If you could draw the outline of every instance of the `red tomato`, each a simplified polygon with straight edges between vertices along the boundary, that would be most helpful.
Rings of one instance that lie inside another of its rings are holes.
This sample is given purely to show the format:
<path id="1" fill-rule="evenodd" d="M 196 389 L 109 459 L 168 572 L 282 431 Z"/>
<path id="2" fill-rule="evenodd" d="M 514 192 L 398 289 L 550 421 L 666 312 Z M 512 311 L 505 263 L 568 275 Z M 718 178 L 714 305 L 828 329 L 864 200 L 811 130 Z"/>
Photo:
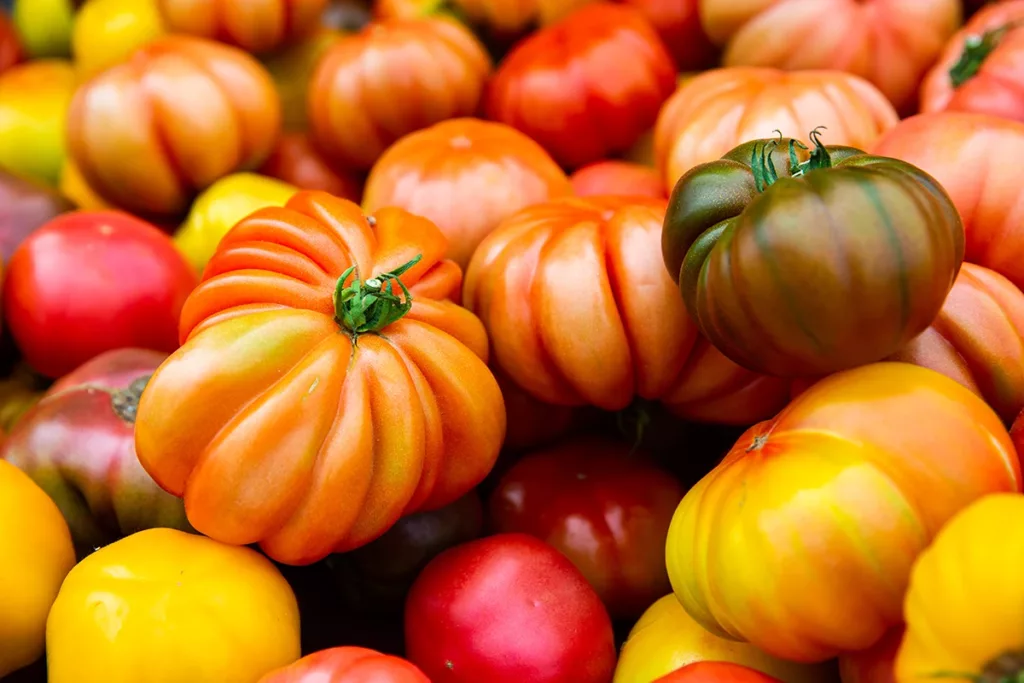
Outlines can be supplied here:
<path id="1" fill-rule="evenodd" d="M 573 173 L 570 179 L 574 192 L 578 196 L 618 195 L 623 196 L 642 196 L 660 199 L 668 199 L 668 194 L 661 175 L 654 168 L 630 162 L 614 160 L 605 160 L 584 166 Z"/>
<path id="2" fill-rule="evenodd" d="M 614 617 L 634 618 L 671 589 L 665 564 L 664 549 L 670 521 L 685 491 L 671 475 L 631 452 L 630 444 L 586 436 L 525 456 L 506 473 L 488 502 L 494 528 L 499 532 L 523 532 L 542 539 L 567 556 L 586 577 Z"/>
<path id="3" fill-rule="evenodd" d="M 387 655 L 362 647 L 335 647 L 306 656 L 290 666 L 270 672 L 260 679 L 259 683 L 431 683 L 429 679 L 414 665 L 398 657 Z"/>
<path id="4" fill-rule="evenodd" d="M 41 374 L 58 378 L 104 351 L 133 346 L 171 353 L 178 347 L 178 319 L 183 303 L 196 284 L 197 276 L 166 234 L 150 224 L 125 213 L 106 211 L 102 212 L 75 212 L 59 216 L 30 235 L 12 255 L 3 288 L 3 310 L 12 334 L 27 361 Z"/>
<path id="5" fill-rule="evenodd" d="M 653 683 L 781 683 L 778 679 L 745 666 L 729 662 L 699 661 L 685 666 L 660 678 L 656 679 Z"/>
<path id="6" fill-rule="evenodd" d="M 568 559 L 546 543 L 526 534 L 501 534 L 468 543 L 442 553 L 425 568 L 413 587 L 406 604 L 405 625 L 407 656 L 435 683 L 607 683 L 611 680 L 616 658 L 611 620 L 597 595 Z"/>

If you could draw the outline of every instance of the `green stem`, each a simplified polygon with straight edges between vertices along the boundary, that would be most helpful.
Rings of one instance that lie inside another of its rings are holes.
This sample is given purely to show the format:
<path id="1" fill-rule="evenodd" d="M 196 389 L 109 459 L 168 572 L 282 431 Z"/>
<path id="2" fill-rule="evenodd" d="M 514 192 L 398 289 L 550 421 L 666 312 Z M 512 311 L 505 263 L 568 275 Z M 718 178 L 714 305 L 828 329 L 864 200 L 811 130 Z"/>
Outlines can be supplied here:
<path id="1" fill-rule="evenodd" d="M 1016 21 L 985 32 L 981 35 L 971 35 L 966 38 L 964 48 L 958 60 L 949 71 L 949 77 L 954 88 L 958 88 L 976 75 L 987 58 L 1001 43 L 1007 32 L 1019 26 L 1022 22 Z"/>
<path id="2" fill-rule="evenodd" d="M 804 175 L 809 171 L 821 169 L 827 169 L 832 167 L 831 157 L 826 147 L 822 142 L 820 136 L 820 131 L 828 129 L 824 126 L 820 126 L 809 133 L 809 137 L 814 146 L 807 161 L 797 165 L 797 170 L 791 174 L 794 178 Z M 791 154 L 791 164 L 795 155 Z"/>
<path id="3" fill-rule="evenodd" d="M 407 287 L 399 278 L 422 259 L 422 255 L 417 255 L 414 259 L 391 271 L 379 274 L 364 281 L 360 279 L 358 269 L 354 266 L 347 269 L 338 280 L 334 295 L 335 320 L 352 335 L 377 332 L 400 319 L 410 311 L 412 304 L 412 297 Z M 393 288 L 396 281 L 403 296 L 396 295 Z M 344 284 L 354 274 L 351 284 Z"/>

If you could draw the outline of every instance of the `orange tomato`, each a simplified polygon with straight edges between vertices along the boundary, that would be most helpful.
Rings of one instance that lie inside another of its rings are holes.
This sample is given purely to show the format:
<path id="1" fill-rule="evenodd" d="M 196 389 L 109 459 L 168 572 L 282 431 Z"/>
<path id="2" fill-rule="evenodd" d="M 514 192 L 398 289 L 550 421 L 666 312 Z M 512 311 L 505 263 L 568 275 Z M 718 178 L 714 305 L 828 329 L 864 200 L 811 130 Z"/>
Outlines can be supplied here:
<path id="1" fill-rule="evenodd" d="M 840 675 L 842 683 L 895 683 L 895 660 L 904 635 L 904 628 L 902 624 L 889 630 L 883 638 L 870 648 L 862 651 L 844 654 L 839 659 Z"/>
<path id="2" fill-rule="evenodd" d="M 882 94 L 868 82 L 856 76 L 838 71 L 809 71 L 787 72 L 770 68 L 736 67 L 709 71 L 682 82 L 660 111 L 655 130 L 655 159 L 669 189 L 684 173 L 699 164 L 716 160 L 743 142 L 771 137 L 774 131 L 781 131 L 782 135 L 806 141 L 810 131 L 820 126 L 827 128 L 829 144 L 851 146 L 863 150 L 898 122 L 898 115 Z"/>
<path id="3" fill-rule="evenodd" d="M 318 28 L 321 16 L 328 4 L 328 0 L 157 0 L 165 23 L 172 32 L 192 35 L 229 43 L 250 52 L 267 52 L 307 35 Z"/>
<path id="4" fill-rule="evenodd" d="M 282 180 L 301 189 L 324 191 L 338 197 L 358 202 L 362 195 L 362 178 L 355 172 L 328 161 L 314 148 L 306 133 L 284 133 L 260 170 L 261 174 Z"/>
<path id="5" fill-rule="evenodd" d="M 386 206 L 397 206 L 430 219 L 442 230 L 449 242 L 448 256 L 462 267 L 466 266 L 479 243 L 504 219 L 521 209 L 550 199 L 571 194 L 572 189 L 564 173 L 542 147 L 522 133 L 505 125 L 471 118 L 461 118 L 443 122 L 404 137 L 386 151 L 374 166 L 367 180 L 363 206 L 370 212 Z"/>
<path id="6" fill-rule="evenodd" d="M 241 50 L 204 39 L 175 35 L 156 40 L 135 52 L 129 61 L 111 68 L 80 87 L 72 101 L 68 124 L 69 152 L 89 186 L 111 203 L 148 217 L 181 216 L 196 193 L 232 171 L 256 169 L 269 154 L 280 131 L 281 112 L 279 99 L 266 69 Z"/>
<path id="7" fill-rule="evenodd" d="M 660 175 L 650 167 L 626 161 L 607 160 L 593 163 L 578 169 L 570 178 L 574 192 L 578 196 L 612 195 L 629 196 L 640 196 L 664 199 L 669 197 Z"/>
<path id="8" fill-rule="evenodd" d="M 355 36 L 344 39 L 329 48 L 319 62 L 309 87 L 308 116 L 314 141 L 327 156 L 351 168 L 368 169 L 388 147 L 404 135 L 450 118 L 475 114 L 486 80 L 491 74 L 491 61 L 483 46 L 465 26 L 444 17 L 406 20 L 388 20 L 371 24 Z"/>
<path id="9" fill-rule="evenodd" d="M 413 664 L 403 659 L 360 647 L 336 647 L 308 655 L 291 665 L 268 673 L 260 679 L 259 683 L 372 683 L 376 681 L 390 683 L 430 683 L 429 679 Z"/>
<path id="10" fill-rule="evenodd" d="M 843 652 L 869 648 L 902 619 L 902 605 L 913 562 L 944 524 L 958 511 L 987 493 L 1021 491 L 1021 469 L 1013 444 L 998 416 L 972 391 L 932 370 L 901 363 L 878 363 L 831 375 L 801 394 L 774 419 L 754 426 L 743 435 L 723 461 L 686 494 L 673 519 L 666 548 L 668 570 L 677 597 L 698 622 L 716 634 L 746 640 L 773 655 L 796 661 L 823 661 Z"/>
<path id="11" fill-rule="evenodd" d="M 481 481 L 494 464 L 504 435 L 505 415 L 499 387 L 486 366 L 488 340 L 479 319 L 449 300 L 458 296 L 462 273 L 454 263 L 443 259 L 447 242 L 434 224 L 399 209 L 388 207 L 367 218 L 357 205 L 323 192 L 297 193 L 284 208 L 262 208 L 237 224 L 224 238 L 182 311 L 180 332 L 183 345 L 154 373 L 140 401 L 136 426 L 136 449 L 143 466 L 163 488 L 184 498 L 188 519 L 196 529 L 215 539 L 239 545 L 259 543 L 271 558 L 290 564 L 304 564 L 365 544 L 381 535 L 404 514 L 440 507 L 461 497 Z"/>

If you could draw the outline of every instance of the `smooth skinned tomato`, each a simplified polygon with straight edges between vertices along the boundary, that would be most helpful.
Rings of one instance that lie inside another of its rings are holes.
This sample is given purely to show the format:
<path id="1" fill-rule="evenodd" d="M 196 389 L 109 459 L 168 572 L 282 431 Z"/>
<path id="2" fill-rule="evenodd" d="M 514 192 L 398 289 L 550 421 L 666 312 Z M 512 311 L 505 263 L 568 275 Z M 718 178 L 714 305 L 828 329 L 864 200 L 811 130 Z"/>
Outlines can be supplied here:
<path id="1" fill-rule="evenodd" d="M 414 664 L 398 657 L 382 654 L 373 650 L 357 647 L 336 647 L 309 655 L 289 666 L 265 675 L 258 683 L 432 683 Z"/>
<path id="2" fill-rule="evenodd" d="M 128 346 L 170 352 L 176 349 L 178 318 L 186 298 L 197 283 L 196 275 L 165 233 L 145 222 L 122 212 L 72 212 L 58 217 L 32 233 L 12 255 L 3 285 L 3 308 L 11 333 L 28 362 L 39 372 L 50 377 L 60 377 L 103 352 Z"/>
<path id="3" fill-rule="evenodd" d="M 668 194 L 661 177 L 655 169 L 635 163 L 615 160 L 606 160 L 587 165 L 574 172 L 570 178 L 573 190 L 577 196 L 613 195 L 630 196 L 643 196 L 662 199 L 667 199 Z"/>
<path id="4" fill-rule="evenodd" d="M 437 556 L 415 582 L 406 604 L 405 621 L 407 656 L 435 683 L 604 683 L 610 680 L 615 663 L 615 647 L 610 619 L 601 601 L 582 575 L 563 554 L 534 537 L 523 534 L 500 534 L 459 546 Z"/>
<path id="5" fill-rule="evenodd" d="M 662 677 L 657 679 L 654 683 L 781 683 L 779 680 L 753 669 L 735 663 L 702 661 L 690 664 Z"/>

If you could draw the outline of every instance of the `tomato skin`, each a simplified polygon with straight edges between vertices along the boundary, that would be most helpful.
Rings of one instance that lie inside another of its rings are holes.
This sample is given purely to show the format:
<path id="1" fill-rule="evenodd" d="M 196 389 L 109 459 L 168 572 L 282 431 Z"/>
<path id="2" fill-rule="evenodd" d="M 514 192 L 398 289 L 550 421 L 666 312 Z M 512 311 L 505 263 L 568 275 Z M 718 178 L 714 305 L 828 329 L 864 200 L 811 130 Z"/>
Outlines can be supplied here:
<path id="1" fill-rule="evenodd" d="M 239 0 L 206 0 L 202 2 L 191 0 L 157 0 L 166 26 L 171 32 L 188 34 L 229 43 L 250 52 L 267 52 L 307 35 L 319 27 L 320 17 L 328 5 L 328 0 L 272 0 L 252 3 Z"/>
<path id="2" fill-rule="evenodd" d="M 720 662 L 702 661 L 687 665 L 654 681 L 653 683 L 781 683 L 778 679 L 741 665 L 727 662 Z"/>
<path id="3" fill-rule="evenodd" d="M 71 37 L 71 51 L 80 83 L 114 65 L 126 61 L 136 49 L 165 34 L 165 28 L 158 6 L 158 0 L 90 0 L 75 14 Z"/>
<path id="4" fill-rule="evenodd" d="M 177 321 L 185 300 L 196 284 L 196 275 L 165 234 L 148 223 L 122 212 L 73 212 L 59 216 L 31 234 L 15 252 L 10 261 L 3 287 L 3 309 L 12 334 L 30 365 L 44 375 L 55 378 L 64 375 L 104 351 L 126 347 L 141 347 L 170 353 L 177 348 Z"/>
<path id="5" fill-rule="evenodd" d="M 606 160 L 587 165 L 574 172 L 570 178 L 576 196 L 596 196 L 605 195 L 638 196 L 667 199 L 667 192 L 660 176 L 654 169 L 636 163 L 612 160 Z"/>
<path id="6" fill-rule="evenodd" d="M 28 235 L 60 214 L 73 210 L 74 206 L 63 196 L 41 184 L 24 179 L 4 171 L 0 171 L 0 258 L 5 266 L 16 249 Z"/>
<path id="7" fill-rule="evenodd" d="M 282 180 L 300 189 L 324 191 L 338 197 L 357 202 L 361 201 L 363 181 L 359 174 L 331 163 L 318 152 L 306 133 L 287 133 L 282 135 L 273 151 L 258 173 Z"/>
<path id="8" fill-rule="evenodd" d="M 705 33 L 701 25 L 698 8 L 699 0 L 624 0 L 625 4 L 633 6 L 641 12 L 655 28 L 672 57 L 678 71 L 682 72 L 697 71 L 712 67 L 717 60 L 717 50 Z"/>
<path id="9" fill-rule="evenodd" d="M 896 683 L 895 672 L 895 663 L 898 651 L 902 642 L 905 630 L 903 624 L 892 628 L 874 645 L 868 649 L 858 652 L 842 654 L 839 658 L 840 675 L 842 683 Z"/>
<path id="10" fill-rule="evenodd" d="M 6 12 L 0 11 L 0 74 L 24 59 L 24 50 L 21 44 L 21 40 L 13 23 Z"/>
<path id="11" fill-rule="evenodd" d="M 903 597 L 913 563 L 944 523 L 961 509 L 988 493 L 1021 491 L 1020 461 L 999 417 L 974 393 L 938 372 L 903 363 L 879 363 L 832 375 L 803 392 L 779 415 L 748 430 L 719 465 L 686 494 L 672 521 L 666 551 L 669 573 L 677 597 L 702 625 L 716 634 L 745 639 L 771 654 L 796 661 L 823 661 L 840 653 L 868 648 L 902 620 Z M 740 577 L 724 568 L 752 561 L 759 557 L 757 575 Z"/>
<path id="12" fill-rule="evenodd" d="M 292 665 L 267 674 L 260 679 L 258 683 L 372 683 L 385 681 L 389 683 L 432 683 L 415 665 L 398 657 L 382 654 L 373 650 L 359 647 L 336 647 L 308 655 Z"/>
<path id="13" fill-rule="evenodd" d="M 670 589 L 664 561 L 664 544 L 671 518 L 684 492 L 674 477 L 632 452 L 630 445 L 596 437 L 584 437 L 563 442 L 547 449 L 529 453 L 510 468 L 488 500 L 492 526 L 497 533 L 526 533 L 545 541 L 568 557 L 595 589 L 613 618 L 634 618 Z"/>
<path id="14" fill-rule="evenodd" d="M 676 86 L 675 68 L 656 32 L 637 10 L 627 6 L 600 3 L 583 7 L 550 27 L 544 28 L 518 43 L 502 62 L 488 86 L 484 107 L 487 117 L 521 130 L 539 143 L 564 167 L 575 168 L 628 150 L 656 121 L 660 106 Z M 548 112 L 542 120 L 535 116 L 538 109 Z"/>
<path id="15" fill-rule="evenodd" d="M 433 559 L 417 580 L 407 600 L 405 622 L 407 656 L 435 683 L 522 683 L 608 683 L 615 665 L 615 648 L 610 619 L 598 596 L 568 559 L 542 541 L 524 534 L 501 534 L 458 546 Z"/>

